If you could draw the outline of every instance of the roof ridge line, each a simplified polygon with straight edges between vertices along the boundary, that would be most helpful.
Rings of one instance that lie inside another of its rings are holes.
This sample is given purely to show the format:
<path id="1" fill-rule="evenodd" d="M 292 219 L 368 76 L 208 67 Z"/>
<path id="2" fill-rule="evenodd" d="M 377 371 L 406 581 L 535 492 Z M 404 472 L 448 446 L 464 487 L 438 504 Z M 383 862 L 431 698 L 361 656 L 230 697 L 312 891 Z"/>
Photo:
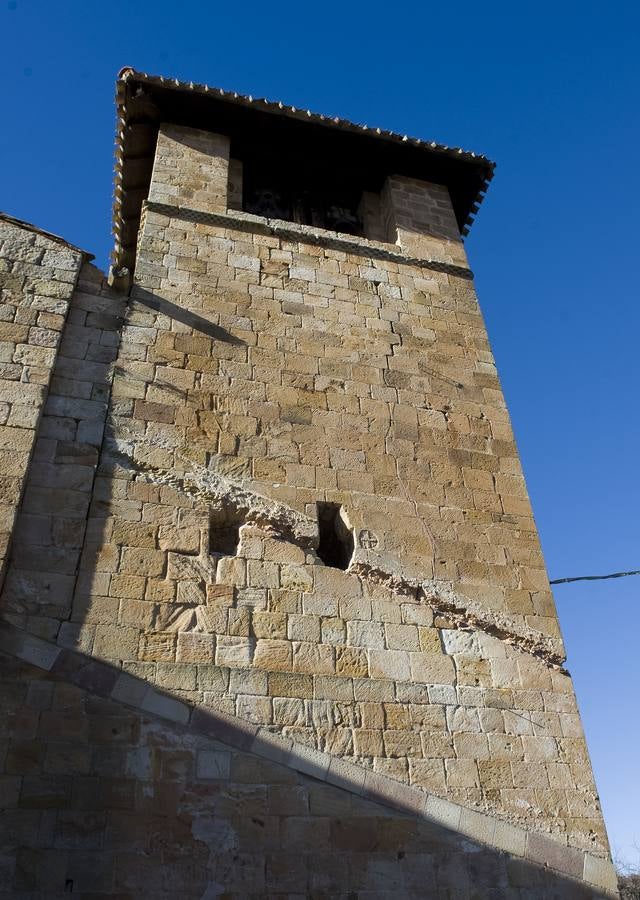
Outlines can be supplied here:
<path id="1" fill-rule="evenodd" d="M 268 107 L 277 108 L 279 112 L 288 112 L 314 120 L 330 123 L 364 131 L 372 132 L 379 136 L 399 139 L 405 143 L 411 143 L 466 158 L 471 161 L 484 163 L 492 169 L 496 168 L 496 163 L 485 155 L 456 146 L 452 146 L 428 139 L 415 137 L 388 129 L 355 122 L 342 116 L 332 116 L 264 97 L 256 97 L 250 94 L 242 94 L 216 86 L 143 72 L 129 66 L 122 68 L 118 74 L 118 80 L 124 82 L 137 79 L 149 83 L 177 89 L 188 89 L 198 93 L 214 93 L 227 100 L 247 104 L 262 104 Z"/>
<path id="2" fill-rule="evenodd" d="M 81 253 L 88 262 L 96 258 L 93 254 L 73 244 L 65 238 L 50 232 L 32 223 L 17 218 L 0 210 L 0 221 L 4 221 L 10 224 L 24 229 L 40 235 L 58 243 L 63 244 L 73 251 Z"/>

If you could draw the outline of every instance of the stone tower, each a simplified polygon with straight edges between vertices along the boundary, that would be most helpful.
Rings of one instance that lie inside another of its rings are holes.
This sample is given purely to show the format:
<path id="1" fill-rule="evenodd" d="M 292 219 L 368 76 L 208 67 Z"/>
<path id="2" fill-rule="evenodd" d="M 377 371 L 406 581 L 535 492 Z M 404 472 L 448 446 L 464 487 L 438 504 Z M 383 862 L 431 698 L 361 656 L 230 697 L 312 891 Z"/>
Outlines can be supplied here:
<path id="1" fill-rule="evenodd" d="M 108 280 L 68 242 L 5 216 L 0 224 L 3 280 L 2 458 L 3 585 L 1 641 L 7 738 L 3 780 L 7 811 L 0 896 L 237 897 L 614 897 L 615 877 L 558 624 L 516 448 L 462 242 L 494 169 L 480 156 L 209 88 L 123 70 L 118 78 L 114 261 Z"/>

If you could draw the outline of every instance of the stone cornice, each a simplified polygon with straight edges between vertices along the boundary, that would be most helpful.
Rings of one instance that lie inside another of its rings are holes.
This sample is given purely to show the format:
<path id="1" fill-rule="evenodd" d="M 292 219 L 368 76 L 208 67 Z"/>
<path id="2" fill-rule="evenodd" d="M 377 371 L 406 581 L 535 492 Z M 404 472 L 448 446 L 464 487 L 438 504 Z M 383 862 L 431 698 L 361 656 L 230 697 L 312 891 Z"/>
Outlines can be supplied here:
<path id="1" fill-rule="evenodd" d="M 142 214 L 147 211 L 192 222 L 280 237 L 286 240 L 317 245 L 356 255 L 360 255 L 440 272 L 467 280 L 473 280 L 473 272 L 469 268 L 443 260 L 412 257 L 404 253 L 397 245 L 374 241 L 359 237 L 282 220 L 265 218 L 248 213 L 232 210 L 222 213 L 212 213 L 185 207 L 144 200 Z"/>

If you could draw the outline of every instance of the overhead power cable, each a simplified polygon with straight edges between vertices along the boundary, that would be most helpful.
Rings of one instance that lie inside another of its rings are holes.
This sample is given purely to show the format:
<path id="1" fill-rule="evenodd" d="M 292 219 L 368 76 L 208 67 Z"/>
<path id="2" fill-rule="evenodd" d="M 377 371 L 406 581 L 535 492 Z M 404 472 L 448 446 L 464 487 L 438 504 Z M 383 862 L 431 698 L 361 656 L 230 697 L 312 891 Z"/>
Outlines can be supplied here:
<path id="1" fill-rule="evenodd" d="M 603 580 L 640 575 L 640 570 L 636 570 L 634 571 L 621 572 L 604 575 L 600 575 L 582 576 L 562 578 L 549 581 L 551 585 L 582 581 Z"/>

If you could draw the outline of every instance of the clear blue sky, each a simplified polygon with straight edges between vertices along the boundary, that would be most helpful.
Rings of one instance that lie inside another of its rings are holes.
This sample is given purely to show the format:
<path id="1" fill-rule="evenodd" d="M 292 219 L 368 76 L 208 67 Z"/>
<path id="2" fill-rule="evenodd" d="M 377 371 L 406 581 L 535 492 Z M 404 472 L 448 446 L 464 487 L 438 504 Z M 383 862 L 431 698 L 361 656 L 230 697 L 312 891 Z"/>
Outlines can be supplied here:
<path id="1" fill-rule="evenodd" d="M 102 265 L 109 254 L 115 75 L 123 65 L 276 99 L 485 153 L 498 162 L 497 174 L 468 241 L 468 249 L 519 445 L 551 578 L 640 568 L 638 455 L 640 424 L 638 400 L 638 275 L 640 8 L 637 2 L 441 2 L 259 3 L 55 0 L 0 0 L 3 111 L 0 135 L 0 207 L 91 250 Z M 556 599 L 614 851 L 631 861 L 639 856 L 632 844 L 640 843 L 639 578 L 556 587 Z"/>

